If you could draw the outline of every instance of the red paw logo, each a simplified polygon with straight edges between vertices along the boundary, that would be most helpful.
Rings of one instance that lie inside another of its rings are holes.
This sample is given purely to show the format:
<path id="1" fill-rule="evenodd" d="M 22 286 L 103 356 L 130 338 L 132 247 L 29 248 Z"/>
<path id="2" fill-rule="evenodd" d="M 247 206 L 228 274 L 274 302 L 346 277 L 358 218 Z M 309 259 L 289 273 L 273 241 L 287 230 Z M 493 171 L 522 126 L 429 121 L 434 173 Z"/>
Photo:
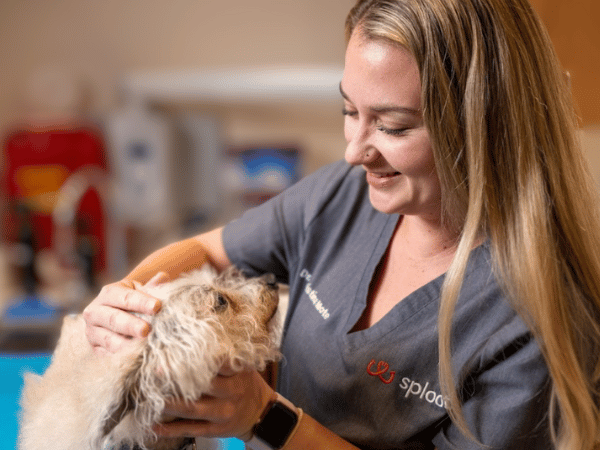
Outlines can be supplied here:
<path id="1" fill-rule="evenodd" d="M 395 371 L 389 371 L 389 364 L 384 361 L 379 361 L 377 364 L 374 359 L 369 362 L 367 369 L 367 373 L 372 376 L 378 376 L 382 382 L 386 384 L 389 384 L 393 382 L 395 375 Z M 388 374 L 386 378 L 385 374 Z M 373 367 L 376 365 L 376 368 Z"/>

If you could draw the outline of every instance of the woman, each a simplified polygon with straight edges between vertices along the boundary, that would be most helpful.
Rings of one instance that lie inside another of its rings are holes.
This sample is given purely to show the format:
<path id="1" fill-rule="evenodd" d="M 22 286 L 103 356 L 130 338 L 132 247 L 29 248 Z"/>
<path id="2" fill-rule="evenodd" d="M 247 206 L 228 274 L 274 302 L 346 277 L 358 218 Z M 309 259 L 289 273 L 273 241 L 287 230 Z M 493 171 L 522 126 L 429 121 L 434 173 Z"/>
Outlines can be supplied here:
<path id="1" fill-rule="evenodd" d="M 290 305 L 286 322 L 278 390 L 292 402 L 281 407 L 290 418 L 277 444 L 268 419 L 286 417 L 273 409 L 274 392 L 255 372 L 231 373 L 225 368 L 215 381 L 213 394 L 191 405 L 171 404 L 166 412 L 183 418 L 176 423 L 157 425 L 159 434 L 237 436 L 271 448 L 414 448 L 593 449 L 599 442 L 598 386 L 600 338 L 600 251 L 598 207 L 595 190 L 574 137 L 575 121 L 566 84 L 548 38 L 526 0 L 359 0 L 346 19 L 347 53 L 340 90 L 344 99 L 346 161 L 323 168 L 271 201 L 225 227 L 172 245 L 152 254 L 120 282 L 106 287 L 86 310 L 88 339 L 99 350 L 116 350 L 128 339 L 148 333 L 148 326 L 127 311 L 152 312 L 161 305 L 131 289 L 133 280 L 145 281 L 160 270 L 173 277 L 208 260 L 220 269 L 234 263 L 250 274 L 272 272 L 290 287 Z"/>

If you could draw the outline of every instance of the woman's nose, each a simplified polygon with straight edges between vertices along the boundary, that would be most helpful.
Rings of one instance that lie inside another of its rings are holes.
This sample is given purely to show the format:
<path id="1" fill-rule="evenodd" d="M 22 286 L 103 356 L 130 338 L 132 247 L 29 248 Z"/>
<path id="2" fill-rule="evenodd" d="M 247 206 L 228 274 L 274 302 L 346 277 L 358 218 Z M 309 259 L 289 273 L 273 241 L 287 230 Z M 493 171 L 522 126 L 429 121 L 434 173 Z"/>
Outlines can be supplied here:
<path id="1" fill-rule="evenodd" d="M 375 160 L 378 154 L 377 150 L 372 141 L 372 137 L 367 127 L 363 125 L 357 125 L 351 129 L 346 131 L 347 147 L 345 153 L 345 158 L 348 163 L 352 165 L 363 165 Z"/>

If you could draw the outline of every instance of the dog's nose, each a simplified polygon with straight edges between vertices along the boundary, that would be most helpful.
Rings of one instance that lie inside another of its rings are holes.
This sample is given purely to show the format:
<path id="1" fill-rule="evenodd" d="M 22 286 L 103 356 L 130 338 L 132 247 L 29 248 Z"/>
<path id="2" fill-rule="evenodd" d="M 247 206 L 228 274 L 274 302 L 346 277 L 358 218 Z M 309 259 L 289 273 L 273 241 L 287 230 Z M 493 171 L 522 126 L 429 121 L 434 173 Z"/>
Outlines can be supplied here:
<path id="1" fill-rule="evenodd" d="M 272 288 L 276 288 L 278 287 L 276 278 L 274 274 L 270 273 L 269 273 L 262 276 L 263 281 L 265 282 L 268 287 Z"/>

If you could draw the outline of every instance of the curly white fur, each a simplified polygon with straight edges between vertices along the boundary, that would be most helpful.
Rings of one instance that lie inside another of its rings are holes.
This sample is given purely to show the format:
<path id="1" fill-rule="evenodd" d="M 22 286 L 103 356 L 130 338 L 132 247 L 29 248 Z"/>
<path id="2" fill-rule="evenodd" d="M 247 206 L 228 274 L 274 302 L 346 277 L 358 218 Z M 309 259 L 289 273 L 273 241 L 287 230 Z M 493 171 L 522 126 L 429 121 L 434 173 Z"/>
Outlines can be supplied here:
<path id="1" fill-rule="evenodd" d="M 279 321 L 274 319 L 278 301 L 277 290 L 272 281 L 261 278 L 246 279 L 234 269 L 219 276 L 206 266 L 201 270 L 159 286 L 150 284 L 137 287 L 163 301 L 163 309 L 153 317 L 144 317 L 152 324 L 152 331 L 146 339 L 137 341 L 117 354 L 106 356 L 95 355 L 85 336 L 85 325 L 81 316 L 65 318 L 61 335 L 50 366 L 43 376 L 26 374 L 23 395 L 19 450 L 93 450 L 118 449 L 123 445 L 159 450 L 177 449 L 182 443 L 182 439 L 157 439 L 151 429 L 152 425 L 161 420 L 165 402 L 177 398 L 195 400 L 207 391 L 213 378 L 225 362 L 235 369 L 253 367 L 262 371 L 268 362 L 278 359 L 277 343 L 280 330 Z"/>

